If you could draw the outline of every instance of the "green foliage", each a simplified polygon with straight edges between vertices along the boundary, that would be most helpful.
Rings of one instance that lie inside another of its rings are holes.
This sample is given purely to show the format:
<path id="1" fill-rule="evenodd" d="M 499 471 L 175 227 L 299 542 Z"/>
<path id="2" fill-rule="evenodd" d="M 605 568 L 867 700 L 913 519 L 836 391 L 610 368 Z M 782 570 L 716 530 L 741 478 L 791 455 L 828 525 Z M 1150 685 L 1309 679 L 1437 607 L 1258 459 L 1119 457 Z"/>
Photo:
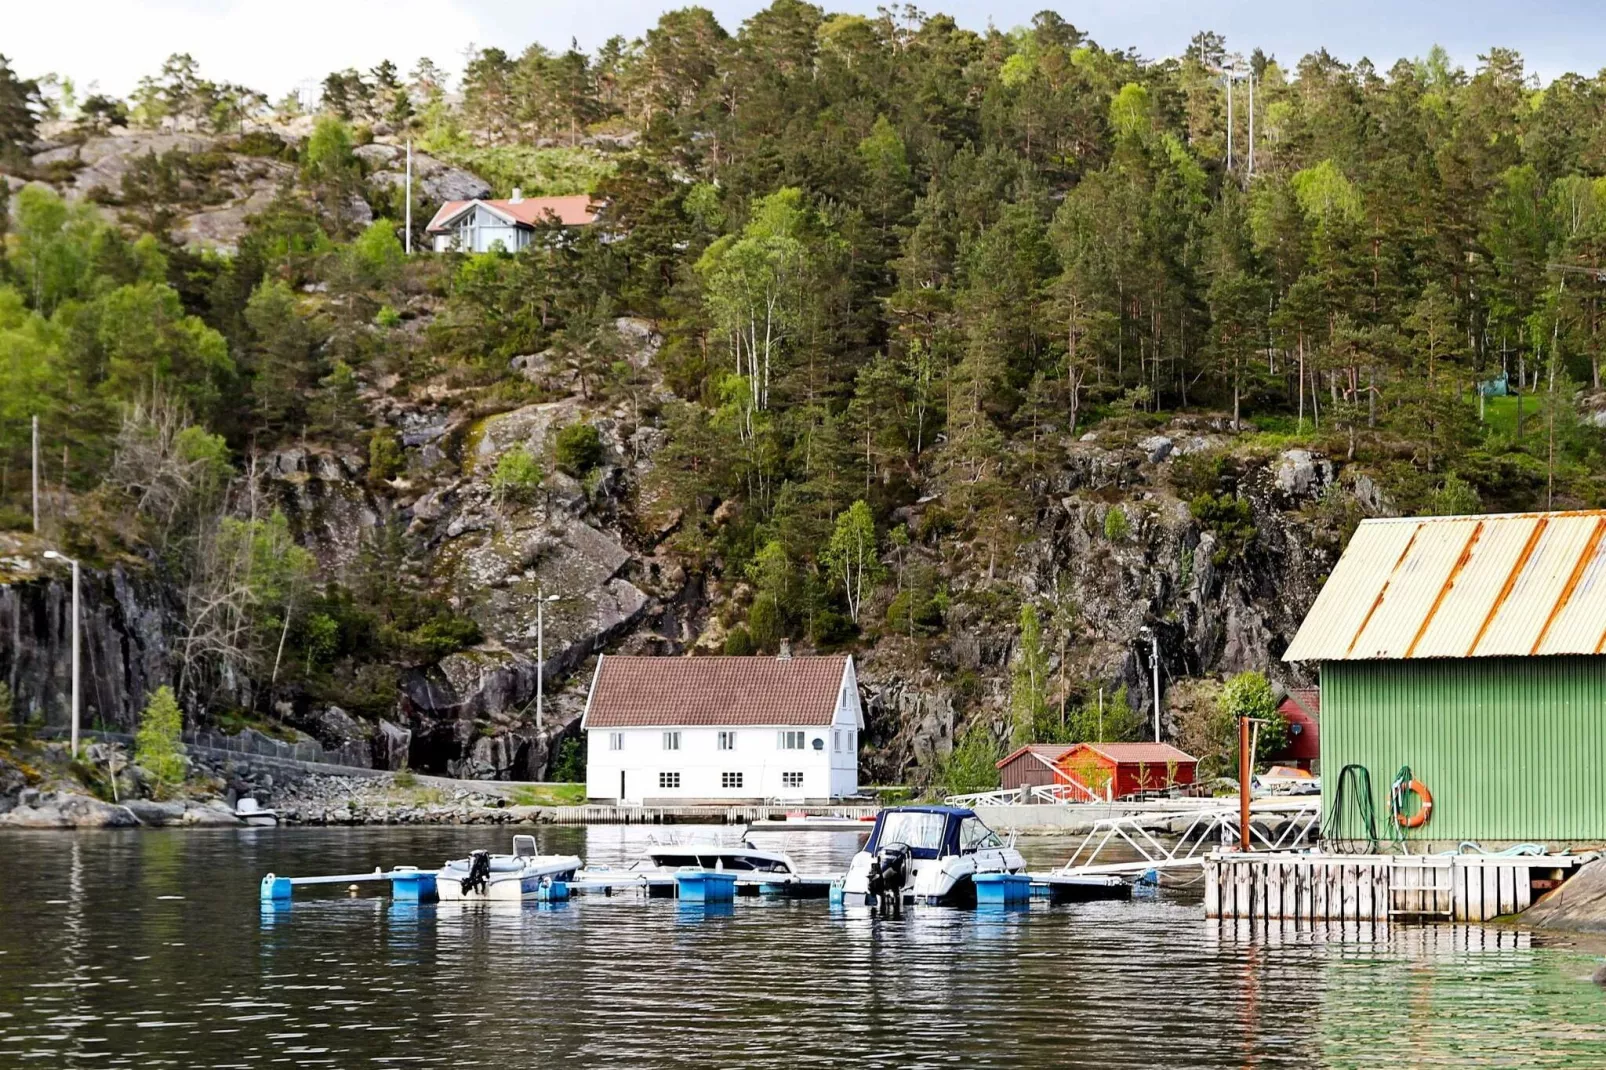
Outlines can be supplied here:
<path id="1" fill-rule="evenodd" d="M 160 790 L 171 790 L 181 784 L 185 778 L 188 765 L 182 742 L 182 715 L 172 690 L 164 685 L 152 694 L 141 716 L 135 739 L 135 763 L 150 773 Z"/>
<path id="2" fill-rule="evenodd" d="M 1119 506 L 1112 506 L 1106 511 L 1103 523 L 1103 533 L 1106 540 L 1112 542 L 1122 542 L 1127 540 L 1130 534 L 1130 524 L 1124 510 Z"/>
<path id="3" fill-rule="evenodd" d="M 1041 624 L 1035 607 L 1027 602 L 1021 608 L 1019 634 L 1010 690 L 1010 714 L 1014 746 L 1037 742 L 1037 727 L 1047 713 L 1048 657 L 1043 641 Z"/>
<path id="4" fill-rule="evenodd" d="M 1483 512 L 1481 499 L 1476 488 L 1451 471 L 1435 490 L 1432 497 L 1431 510 L 1433 514 L 1442 516 L 1463 515 L 1475 515 Z"/>
<path id="5" fill-rule="evenodd" d="M 1257 671 L 1246 671 L 1229 678 L 1222 688 L 1218 702 L 1218 715 L 1235 730 L 1238 720 L 1246 717 L 1260 721 L 1255 758 L 1256 762 L 1262 763 L 1286 745 L 1288 730 L 1286 722 L 1278 711 L 1275 696 L 1265 676 Z M 1237 753 L 1236 740 L 1234 736 L 1233 755 Z"/>
<path id="6" fill-rule="evenodd" d="M 1213 495 L 1207 493 L 1196 496 L 1189 503 L 1189 511 L 1205 529 L 1216 535 L 1217 545 L 1212 555 L 1212 562 L 1219 566 L 1240 557 L 1252 543 L 1257 533 L 1250 504 L 1247 500 L 1227 494 Z"/>
<path id="7" fill-rule="evenodd" d="M 381 427 L 370 434 L 369 445 L 368 477 L 371 482 L 383 482 L 394 478 L 405 468 L 405 455 L 400 437 L 390 427 Z"/>
<path id="8" fill-rule="evenodd" d="M 724 654 L 730 656 L 748 656 L 755 653 L 756 648 L 746 625 L 737 625 L 727 633 L 723 649 Z"/>
<path id="9" fill-rule="evenodd" d="M 493 496 L 499 503 L 511 501 L 528 502 L 540 487 L 545 478 L 539 461 L 530 450 L 522 444 L 516 444 L 500 455 L 490 480 Z"/>
<path id="10" fill-rule="evenodd" d="M 492 186 L 495 197 L 508 197 L 514 188 L 519 188 L 524 196 L 554 196 L 593 193 L 615 170 L 616 165 L 611 159 L 593 149 L 574 147 L 539 148 L 519 145 L 474 146 L 462 141 L 425 143 L 423 148 L 445 161 L 464 168 L 482 177 Z"/>
<path id="11" fill-rule="evenodd" d="M 584 741 L 577 736 L 568 736 L 561 741 L 551 767 L 551 776 L 555 781 L 571 784 L 584 785 L 587 773 L 587 751 Z"/>
<path id="12" fill-rule="evenodd" d="M 564 427 L 557 432 L 554 443 L 554 460 L 559 469 L 576 478 L 582 478 L 601 462 L 603 455 L 603 447 L 600 434 L 595 426 L 589 423 L 577 422 Z"/>
<path id="13" fill-rule="evenodd" d="M 960 735 L 950 753 L 942 759 L 935 773 L 935 783 L 944 793 L 961 794 L 987 791 L 997 789 L 1000 779 L 996 763 L 1002 756 L 1001 749 L 987 725 L 977 722 L 972 724 Z"/>
<path id="14" fill-rule="evenodd" d="M 859 620 L 865 597 L 879 580 L 883 571 L 877 552 L 877 535 L 874 519 L 865 501 L 859 500 L 838 516 L 829 541 L 821 554 L 821 560 L 831 577 L 840 585 L 847 603 L 850 618 L 856 625 Z"/>

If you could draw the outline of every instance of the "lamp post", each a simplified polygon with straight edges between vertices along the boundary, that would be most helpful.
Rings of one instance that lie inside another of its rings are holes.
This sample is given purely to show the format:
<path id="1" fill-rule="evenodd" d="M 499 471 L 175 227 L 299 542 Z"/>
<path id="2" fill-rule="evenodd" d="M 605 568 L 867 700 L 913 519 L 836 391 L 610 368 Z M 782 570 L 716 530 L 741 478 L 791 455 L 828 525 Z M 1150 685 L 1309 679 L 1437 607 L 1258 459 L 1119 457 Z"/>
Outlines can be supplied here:
<path id="1" fill-rule="evenodd" d="M 75 759 L 78 753 L 80 724 L 80 568 L 78 560 L 70 558 L 54 550 L 46 550 L 43 558 L 69 562 L 72 567 L 72 609 L 71 642 L 72 675 L 71 688 L 71 754 Z"/>
<path id="2" fill-rule="evenodd" d="M 1160 688 L 1160 660 L 1157 631 L 1148 626 L 1143 626 L 1140 630 L 1140 635 L 1145 635 L 1149 638 L 1151 645 L 1152 693 L 1153 697 L 1153 722 L 1154 742 L 1161 742 L 1160 708 L 1161 697 Z"/>
<path id="3" fill-rule="evenodd" d="M 537 630 L 537 661 L 536 727 L 539 732 L 543 728 L 544 714 L 544 608 L 546 604 L 558 601 L 561 595 L 546 596 L 541 588 L 538 589 L 537 607 L 538 611 Z"/>

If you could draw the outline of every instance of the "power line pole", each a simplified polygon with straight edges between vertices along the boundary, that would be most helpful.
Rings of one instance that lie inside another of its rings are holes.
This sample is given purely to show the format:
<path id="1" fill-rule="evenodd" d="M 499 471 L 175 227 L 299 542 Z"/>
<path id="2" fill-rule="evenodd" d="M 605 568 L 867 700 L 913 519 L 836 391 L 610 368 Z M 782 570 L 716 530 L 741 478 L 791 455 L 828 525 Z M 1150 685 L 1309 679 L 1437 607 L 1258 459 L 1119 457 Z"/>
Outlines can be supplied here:
<path id="1" fill-rule="evenodd" d="M 1247 175 L 1252 178 L 1254 170 L 1255 134 L 1254 72 L 1252 66 L 1247 75 L 1249 96 L 1248 136 L 1249 144 L 1247 156 Z"/>
<path id="2" fill-rule="evenodd" d="M 1227 169 L 1230 174 L 1234 164 L 1233 139 L 1234 124 L 1233 111 L 1233 94 L 1234 76 L 1231 70 L 1226 70 L 1223 74 L 1226 86 L 1227 100 Z"/>
<path id="3" fill-rule="evenodd" d="M 39 531 L 39 427 L 38 418 L 36 414 L 32 418 L 32 530 L 36 536 Z"/>

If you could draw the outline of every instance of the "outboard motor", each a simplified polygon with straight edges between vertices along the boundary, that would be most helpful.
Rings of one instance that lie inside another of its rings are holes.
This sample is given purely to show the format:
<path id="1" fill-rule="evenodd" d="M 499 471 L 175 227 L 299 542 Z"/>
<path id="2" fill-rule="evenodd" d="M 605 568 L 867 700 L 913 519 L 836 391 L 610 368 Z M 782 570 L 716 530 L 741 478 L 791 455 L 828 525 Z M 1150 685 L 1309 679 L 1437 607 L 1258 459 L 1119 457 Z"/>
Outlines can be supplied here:
<path id="1" fill-rule="evenodd" d="M 910 872 L 908 847 L 903 844 L 889 844 L 880 848 L 871 861 L 867 885 L 868 892 L 878 909 L 893 916 L 900 916 L 903 897 L 903 891 Z"/>
<path id="2" fill-rule="evenodd" d="M 482 894 L 486 891 L 491 870 L 490 853 L 485 850 L 473 850 L 471 854 L 468 875 L 460 881 L 462 894 L 467 895 L 477 892 Z"/>

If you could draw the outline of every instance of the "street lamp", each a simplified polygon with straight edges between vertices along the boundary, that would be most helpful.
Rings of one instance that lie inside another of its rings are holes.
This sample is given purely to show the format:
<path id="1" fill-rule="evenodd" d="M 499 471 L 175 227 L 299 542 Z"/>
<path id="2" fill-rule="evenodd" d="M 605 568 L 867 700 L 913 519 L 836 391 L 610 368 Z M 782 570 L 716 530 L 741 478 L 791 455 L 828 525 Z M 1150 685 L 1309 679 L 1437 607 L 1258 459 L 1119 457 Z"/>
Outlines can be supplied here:
<path id="1" fill-rule="evenodd" d="M 73 758 L 77 757 L 79 744 L 80 704 L 80 569 L 78 561 L 54 550 L 46 550 L 43 555 L 44 559 L 69 562 L 72 567 L 72 616 L 71 639 L 72 675 L 71 694 L 71 753 Z"/>
<path id="2" fill-rule="evenodd" d="M 1159 649 L 1157 632 L 1149 626 L 1141 626 L 1138 633 L 1149 638 L 1151 645 L 1151 659 L 1153 703 L 1153 722 L 1154 740 L 1157 744 L 1161 740 L 1160 719 L 1160 672 Z"/>
<path id="3" fill-rule="evenodd" d="M 536 727 L 539 732 L 543 728 L 544 643 L 544 608 L 546 604 L 560 600 L 560 595 L 545 596 L 542 588 L 538 588 L 537 608 L 538 612 L 537 631 L 538 646 L 537 651 L 537 661 Z"/>

